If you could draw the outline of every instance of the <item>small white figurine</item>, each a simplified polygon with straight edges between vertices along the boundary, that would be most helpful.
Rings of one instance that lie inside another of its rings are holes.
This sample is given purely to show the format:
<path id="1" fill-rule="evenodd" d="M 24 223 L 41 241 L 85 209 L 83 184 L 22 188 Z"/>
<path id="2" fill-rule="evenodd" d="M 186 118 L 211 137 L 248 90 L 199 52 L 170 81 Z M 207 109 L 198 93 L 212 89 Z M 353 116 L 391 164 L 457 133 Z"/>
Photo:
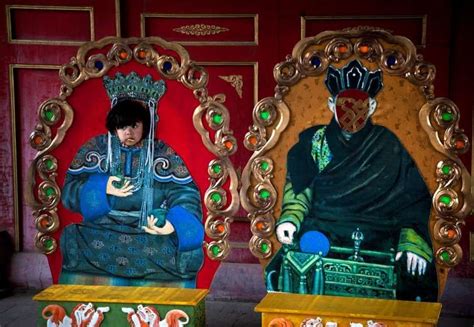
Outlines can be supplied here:
<path id="1" fill-rule="evenodd" d="M 367 326 L 370 327 L 386 327 L 386 325 L 382 323 L 371 321 L 373 320 L 369 320 L 368 322 L 367 320 Z"/>
<path id="2" fill-rule="evenodd" d="M 323 327 L 322 320 L 320 317 L 315 317 L 317 318 L 310 318 L 306 319 L 302 322 L 300 326 L 303 327 Z"/>

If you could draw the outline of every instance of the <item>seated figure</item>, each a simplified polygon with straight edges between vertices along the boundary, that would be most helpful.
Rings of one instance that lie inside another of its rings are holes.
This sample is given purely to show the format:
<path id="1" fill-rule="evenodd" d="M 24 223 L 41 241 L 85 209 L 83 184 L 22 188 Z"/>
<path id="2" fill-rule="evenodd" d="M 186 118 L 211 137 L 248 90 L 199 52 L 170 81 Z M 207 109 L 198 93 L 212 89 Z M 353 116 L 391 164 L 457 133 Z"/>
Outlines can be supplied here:
<path id="1" fill-rule="evenodd" d="M 331 95 L 328 100 L 328 105 L 334 116 L 329 124 L 311 127 L 300 134 L 299 141 L 288 151 L 287 164 L 287 176 L 283 197 L 282 212 L 276 228 L 277 239 L 286 247 L 301 240 L 297 250 L 319 248 L 310 242 L 321 242 L 321 254 L 325 255 L 330 243 L 329 257 L 334 254 L 333 250 L 339 247 L 352 248 L 356 239 L 356 246 L 367 250 L 394 254 L 396 277 L 396 295 L 397 299 L 436 301 L 437 293 L 435 266 L 428 227 L 431 205 L 431 197 L 426 185 L 410 155 L 395 135 L 385 127 L 372 124 L 371 117 L 377 108 L 375 97 L 382 88 L 382 71 L 369 71 L 355 59 L 340 70 L 329 66 L 325 83 Z M 267 268 L 267 272 L 278 272 L 285 251 L 280 251 Z M 308 231 L 318 231 L 322 237 L 313 239 L 303 237 Z M 364 261 L 358 249 L 352 257 L 346 256 L 353 261 Z M 276 286 L 267 285 L 270 289 Z"/>
<path id="2" fill-rule="evenodd" d="M 118 73 L 114 79 L 104 76 L 104 84 L 113 106 L 106 119 L 107 134 L 94 137 L 79 149 L 67 172 L 62 198 L 65 207 L 83 216 L 84 222 L 67 226 L 63 231 L 60 242 L 63 258 L 63 263 L 60 279 L 60 283 L 126 285 L 146 285 L 180 287 L 195 287 L 196 275 L 203 263 L 202 243 L 204 238 L 204 231 L 201 221 L 202 215 L 200 194 L 184 162 L 170 146 L 155 138 L 156 104 L 165 92 L 164 80 L 153 81 L 151 76 L 141 77 L 133 72 L 126 77 Z"/>

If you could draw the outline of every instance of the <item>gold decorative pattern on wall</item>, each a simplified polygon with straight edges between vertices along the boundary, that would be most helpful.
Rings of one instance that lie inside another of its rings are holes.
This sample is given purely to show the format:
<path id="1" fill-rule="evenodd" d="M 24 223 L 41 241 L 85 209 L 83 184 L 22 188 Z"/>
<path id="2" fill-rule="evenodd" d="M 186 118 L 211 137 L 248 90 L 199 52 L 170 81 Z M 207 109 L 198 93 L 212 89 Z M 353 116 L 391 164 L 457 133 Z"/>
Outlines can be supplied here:
<path id="1" fill-rule="evenodd" d="M 277 83 L 274 97 L 263 98 L 253 109 L 253 122 L 244 140 L 245 147 L 254 152 L 242 173 L 240 194 L 242 206 L 248 211 L 253 236 L 249 244 L 251 252 L 261 260 L 271 257 L 279 243 L 273 240 L 275 217 L 279 216 L 282 200 L 281 187 L 285 184 L 286 168 L 284 164 L 288 150 L 296 143 L 300 132 L 311 126 L 326 124 L 330 121 L 332 114 L 327 108 L 327 100 L 329 93 L 325 87 L 323 79 L 329 65 L 339 68 L 351 60 L 358 59 L 370 70 L 381 69 L 384 75 L 384 89 L 377 99 L 379 106 L 373 117 L 374 123 L 384 126 L 395 133 L 414 160 L 431 194 L 433 202 L 430 219 L 430 229 L 440 282 L 440 295 L 443 290 L 449 268 L 457 264 L 463 255 L 458 243 L 461 236 L 460 228 L 471 207 L 470 176 L 458 156 L 471 148 L 467 137 L 459 127 L 459 110 L 453 102 L 448 99 L 435 97 L 433 83 L 435 76 L 435 67 L 425 61 L 411 41 L 405 37 L 395 36 L 381 29 L 364 27 L 347 30 L 325 32 L 302 40 L 295 45 L 291 56 L 274 67 L 274 77 Z M 405 110 L 393 110 L 397 108 L 405 108 Z"/>
<path id="2" fill-rule="evenodd" d="M 351 21 L 351 24 L 354 25 L 356 21 L 373 20 L 377 21 L 381 21 L 388 20 L 386 21 L 407 20 L 419 20 L 421 25 L 421 29 L 420 33 L 421 37 L 420 42 L 421 43 L 416 46 L 422 48 L 426 47 L 427 19 L 427 15 L 373 15 L 375 16 L 367 15 L 350 15 L 344 16 L 341 15 L 337 16 L 302 16 L 300 20 L 301 22 L 301 39 L 307 38 L 307 26 L 308 22 L 315 21 L 335 21 L 339 20 L 344 21 Z"/>
<path id="3" fill-rule="evenodd" d="M 193 35 L 197 36 L 206 35 L 213 35 L 228 31 L 230 30 L 227 28 L 214 25 L 202 24 L 194 24 L 192 25 L 187 25 L 181 26 L 177 28 L 174 28 L 173 31 L 183 34 L 188 35 Z"/>
<path id="4" fill-rule="evenodd" d="M 218 77 L 225 81 L 230 83 L 232 87 L 234 87 L 236 91 L 240 98 L 242 98 L 243 94 L 243 79 L 242 75 L 230 75 L 226 76 L 220 76 Z"/>
<path id="5" fill-rule="evenodd" d="M 217 62 L 205 61 L 207 62 L 197 62 L 197 64 L 204 66 L 252 66 L 253 68 L 253 78 L 254 82 L 253 87 L 253 94 L 254 94 L 253 98 L 254 104 L 256 104 L 258 100 L 258 87 L 259 83 L 258 72 L 259 68 L 258 67 L 258 62 L 239 62 L 235 61 Z M 243 94 L 242 92 L 242 96 L 243 98 Z"/>
<path id="6" fill-rule="evenodd" d="M 184 45 L 191 46 L 204 46 L 208 45 L 217 46 L 257 46 L 259 43 L 259 18 L 258 14 L 180 14 L 142 13 L 140 17 L 140 34 L 142 38 L 156 33 L 147 29 L 147 21 L 151 23 L 154 19 L 155 22 L 177 20 L 175 19 L 185 20 L 189 20 L 189 24 L 183 25 L 179 27 L 171 28 L 167 25 L 160 26 L 160 35 L 165 38 Z M 226 40 L 205 38 L 205 37 L 214 36 L 226 32 Z M 240 30 L 223 25 L 234 22 L 234 26 L 239 26 Z M 191 40 L 185 36 L 201 37 L 203 39 L 197 40 Z M 182 34 L 183 38 L 176 38 L 176 33 Z M 239 34 L 248 34 L 244 38 Z"/>
<path id="7" fill-rule="evenodd" d="M 204 145 L 215 157 L 208 165 L 208 170 L 210 185 L 204 195 L 204 202 L 208 212 L 204 222 L 206 234 L 212 240 L 204 244 L 208 255 L 211 259 L 222 260 L 228 255 L 230 246 L 228 240 L 232 218 L 239 206 L 237 187 L 238 183 L 237 176 L 229 158 L 237 149 L 236 139 L 229 128 L 230 120 L 228 109 L 224 106 L 225 98 L 224 94 L 209 95 L 207 89 L 208 75 L 205 69 L 190 60 L 188 52 L 179 44 L 165 41 L 159 37 L 125 39 L 113 37 L 108 37 L 95 42 L 87 43 L 80 47 L 76 55 L 69 63 L 62 66 L 59 73 L 62 83 L 59 96 L 41 103 L 38 113 L 38 123 L 30 138 L 31 144 L 38 152 L 31 166 L 30 182 L 31 188 L 26 196 L 35 211 L 35 218 L 53 220 L 57 217 L 56 212 L 62 191 L 55 180 L 57 160 L 49 153 L 61 144 L 73 121 L 74 110 L 67 100 L 77 86 L 90 79 L 103 77 L 110 69 L 133 60 L 156 70 L 163 79 L 176 80 L 192 91 L 199 104 L 195 109 L 193 115 L 193 123 Z M 57 247 L 57 240 L 50 235 L 54 230 L 37 228 L 36 244 L 44 253 L 53 253 Z M 161 48 L 166 50 L 169 55 L 160 55 Z M 54 224 L 55 231 L 60 224 Z M 56 125 L 62 120 L 61 126 Z"/>
<path id="8" fill-rule="evenodd" d="M 94 8 L 85 6 L 81 7 L 77 6 L 50 6 L 28 5 L 7 5 L 6 7 L 7 27 L 8 43 L 17 44 L 25 44 L 30 45 L 34 44 L 49 45 L 65 45 L 69 46 L 76 45 L 80 45 L 87 41 L 95 41 L 94 12 Z M 77 12 L 83 11 L 88 13 L 89 21 L 90 36 L 88 40 L 68 40 L 34 39 L 16 39 L 13 32 L 14 31 L 12 18 L 14 10 L 27 10 L 48 11 L 65 12 L 70 11 Z"/>

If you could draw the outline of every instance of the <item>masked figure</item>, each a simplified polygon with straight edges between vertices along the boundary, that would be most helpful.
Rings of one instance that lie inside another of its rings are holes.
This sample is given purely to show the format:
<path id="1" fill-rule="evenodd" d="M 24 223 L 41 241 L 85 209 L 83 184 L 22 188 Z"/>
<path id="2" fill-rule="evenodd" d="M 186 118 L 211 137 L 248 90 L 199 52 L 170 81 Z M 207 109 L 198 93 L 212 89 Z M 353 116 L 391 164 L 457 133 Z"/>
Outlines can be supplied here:
<path id="1" fill-rule="evenodd" d="M 66 226 L 61 237 L 63 262 L 60 283 L 130 285 L 145 285 L 195 287 L 195 279 L 203 261 L 202 243 L 204 238 L 200 194 L 184 162 L 174 150 L 164 143 L 155 139 L 156 103 L 165 91 L 164 81 L 153 81 L 150 76 L 142 78 L 133 72 L 126 77 L 118 73 L 114 79 L 104 77 L 104 84 L 112 101 L 112 108 L 108 114 L 106 125 L 109 132 L 91 139 L 79 149 L 67 173 L 62 198 L 65 207 L 82 215 L 84 219 L 83 223 Z"/>
<path id="2" fill-rule="evenodd" d="M 397 278 L 397 299 L 436 301 L 437 289 L 435 268 L 428 226 L 431 207 L 431 196 L 412 158 L 394 134 L 385 127 L 372 124 L 370 117 L 376 109 L 375 97 L 382 88 L 382 72 L 378 70 L 374 72 L 369 71 L 356 60 L 341 69 L 329 67 L 325 83 L 331 94 L 328 104 L 334 116 L 329 125 L 312 127 L 302 132 L 297 143 L 288 151 L 287 166 L 287 177 L 284 193 L 281 217 L 277 223 L 276 232 L 279 241 L 284 244 L 296 243 L 308 231 L 320 231 L 329 241 L 330 246 L 352 248 L 354 244 L 353 233 L 357 232 L 362 249 L 394 253 Z"/>

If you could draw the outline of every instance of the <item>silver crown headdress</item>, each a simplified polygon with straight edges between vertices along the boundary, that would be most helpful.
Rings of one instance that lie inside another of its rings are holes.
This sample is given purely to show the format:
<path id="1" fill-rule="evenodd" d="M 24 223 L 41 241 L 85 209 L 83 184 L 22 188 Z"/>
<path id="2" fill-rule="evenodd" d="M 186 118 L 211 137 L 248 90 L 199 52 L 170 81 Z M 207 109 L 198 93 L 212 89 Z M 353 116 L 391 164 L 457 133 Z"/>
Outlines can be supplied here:
<path id="1" fill-rule="evenodd" d="M 103 83 L 109 97 L 113 106 L 119 101 L 123 99 L 130 99 L 143 101 L 148 104 L 151 101 L 157 102 L 166 91 L 166 86 L 163 80 L 153 81 L 151 75 L 147 75 L 142 78 L 135 72 L 132 72 L 126 76 L 121 73 L 116 73 L 115 78 L 111 79 L 108 75 L 103 78 Z"/>

